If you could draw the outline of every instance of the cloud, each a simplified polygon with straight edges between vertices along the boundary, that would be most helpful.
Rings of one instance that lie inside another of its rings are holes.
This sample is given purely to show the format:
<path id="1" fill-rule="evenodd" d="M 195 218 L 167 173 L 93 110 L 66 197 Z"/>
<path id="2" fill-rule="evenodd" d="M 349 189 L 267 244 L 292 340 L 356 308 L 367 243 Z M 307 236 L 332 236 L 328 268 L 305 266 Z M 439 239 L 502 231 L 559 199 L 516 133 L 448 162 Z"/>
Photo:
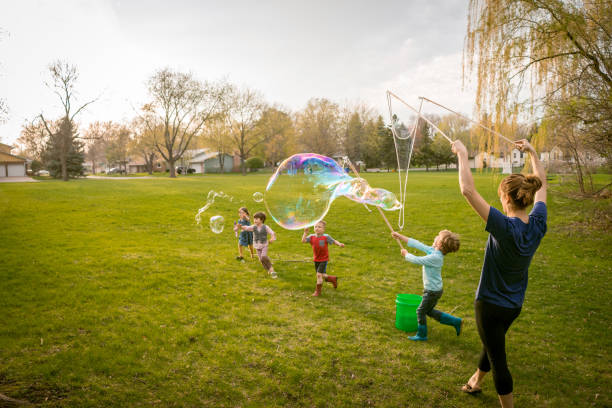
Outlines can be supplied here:
<path id="1" fill-rule="evenodd" d="M 0 26 L 10 32 L 10 38 L 0 42 L 0 88 L 11 109 L 10 122 L 0 126 L 0 137 L 10 142 L 18 138 L 22 122 L 43 111 L 50 117 L 61 114 L 58 98 L 43 84 L 49 76 L 46 68 L 50 62 L 60 58 L 77 65 L 80 75 L 77 90 L 80 103 L 102 95 L 80 118 L 84 126 L 94 120 L 123 120 L 134 116 L 133 108 L 146 100 L 145 81 L 157 70 L 165 66 L 192 73 L 200 79 L 212 80 L 227 77 L 230 81 L 260 90 L 271 103 L 279 103 L 294 110 L 302 108 L 311 97 L 323 97 L 336 101 L 359 100 L 372 105 L 382 113 L 386 111 L 384 90 L 393 89 L 402 94 L 415 97 L 421 94 L 441 100 L 467 111 L 471 95 L 461 91 L 461 52 L 465 26 L 466 2 L 434 0 L 426 2 L 383 1 L 289 2 L 271 0 L 254 6 L 252 2 L 240 0 L 223 4 L 216 2 L 180 1 L 172 3 L 157 1 L 66 0 L 59 2 L 26 0 L 10 3 L 0 18 Z"/>

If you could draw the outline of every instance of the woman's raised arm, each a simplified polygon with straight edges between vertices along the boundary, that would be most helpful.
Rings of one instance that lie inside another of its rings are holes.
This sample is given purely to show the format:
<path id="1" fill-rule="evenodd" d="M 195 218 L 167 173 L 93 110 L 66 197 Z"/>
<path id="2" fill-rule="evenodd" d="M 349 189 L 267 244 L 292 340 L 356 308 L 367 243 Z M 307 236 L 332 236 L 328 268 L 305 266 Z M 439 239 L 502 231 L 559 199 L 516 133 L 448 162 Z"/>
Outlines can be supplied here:
<path id="1" fill-rule="evenodd" d="M 490 205 L 480 196 L 475 187 L 468 161 L 468 156 L 467 149 L 460 140 L 455 140 L 452 145 L 452 151 L 458 156 L 459 176 L 459 181 L 461 192 L 468 202 L 480 217 L 486 222 L 487 222 L 490 209 Z"/>
<path id="2" fill-rule="evenodd" d="M 539 159 L 536 151 L 530 143 L 526 139 L 522 139 L 515 142 L 516 147 L 523 152 L 528 152 L 530 156 L 534 174 L 539 178 L 542 184 L 541 188 L 536 192 L 535 197 L 535 202 L 540 201 L 546 203 L 547 195 L 547 184 L 546 173 L 542 164 Z"/>

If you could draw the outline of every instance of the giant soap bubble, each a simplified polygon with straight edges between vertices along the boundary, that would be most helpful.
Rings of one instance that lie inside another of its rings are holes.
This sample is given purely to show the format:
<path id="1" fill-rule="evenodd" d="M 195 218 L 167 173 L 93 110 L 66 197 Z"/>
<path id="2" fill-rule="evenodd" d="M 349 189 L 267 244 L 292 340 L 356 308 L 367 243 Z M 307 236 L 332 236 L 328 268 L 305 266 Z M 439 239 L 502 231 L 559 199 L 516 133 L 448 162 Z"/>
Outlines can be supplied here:
<path id="1" fill-rule="evenodd" d="M 296 230 L 312 226 L 326 215 L 333 201 L 340 196 L 344 196 L 356 202 L 375 205 L 389 211 L 400 209 L 401 205 L 393 193 L 382 189 L 372 189 L 365 179 L 350 177 L 334 160 L 328 157 L 312 153 L 295 154 L 284 160 L 270 179 L 266 188 L 264 200 L 267 209 L 271 217 L 282 227 L 291 230 Z"/>
<path id="2" fill-rule="evenodd" d="M 219 234 L 223 231 L 224 227 L 224 217 L 219 215 L 215 216 L 210 217 L 210 227 L 213 233 Z"/>

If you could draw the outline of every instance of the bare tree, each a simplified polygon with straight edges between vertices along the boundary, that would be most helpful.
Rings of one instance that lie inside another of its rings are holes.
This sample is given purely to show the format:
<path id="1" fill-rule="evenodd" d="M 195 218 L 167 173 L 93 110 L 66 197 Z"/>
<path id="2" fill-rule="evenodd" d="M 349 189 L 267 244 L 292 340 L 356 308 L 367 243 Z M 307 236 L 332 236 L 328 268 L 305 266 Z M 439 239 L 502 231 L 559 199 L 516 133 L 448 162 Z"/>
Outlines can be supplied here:
<path id="1" fill-rule="evenodd" d="M 130 152 L 143 158 L 147 172 L 152 175 L 154 162 L 157 155 L 157 150 L 155 146 L 154 132 L 150 131 L 142 118 L 138 117 L 132 121 L 132 127 L 134 135 L 130 145 Z M 161 129 L 157 130 L 161 132 Z"/>
<path id="2" fill-rule="evenodd" d="M 225 155 L 232 153 L 232 140 L 230 136 L 230 130 L 227 124 L 228 119 L 223 114 L 208 122 L 201 135 L 201 141 L 203 145 L 212 147 L 218 153 L 219 167 L 223 172 L 225 159 Z"/>
<path id="3" fill-rule="evenodd" d="M 102 159 L 106 159 L 105 152 L 106 154 L 106 143 L 112 130 L 113 125 L 112 121 L 104 122 L 97 121 L 90 124 L 88 128 L 84 133 L 83 138 L 85 140 L 87 152 L 86 155 L 87 159 L 91 162 L 93 175 L 97 173 L 97 165 Z"/>
<path id="4" fill-rule="evenodd" d="M 191 74 L 171 71 L 168 67 L 154 74 L 148 82 L 148 88 L 152 101 L 143 107 L 143 118 L 149 130 L 153 135 L 156 149 L 168 164 L 170 168 L 170 177 L 176 177 L 175 162 L 181 158 L 189 146 L 194 136 L 200 133 L 205 123 L 215 117 L 222 108 L 222 103 L 226 90 L 226 86 L 222 84 L 213 84 L 196 80 Z"/>
<path id="5" fill-rule="evenodd" d="M 0 124 L 4 123 L 7 121 L 8 117 L 9 109 L 8 111 L 8 106 L 5 99 L 1 98 L 0 99 Z"/>
<path id="6" fill-rule="evenodd" d="M 31 122 L 27 122 L 23 124 L 20 136 L 16 141 L 20 145 L 20 149 L 22 153 L 32 159 L 40 161 L 42 160 L 42 156 L 48 139 L 48 134 L 42 121 L 36 119 Z M 56 132 L 59 130 L 59 122 L 51 124 L 51 128 Z"/>
<path id="7" fill-rule="evenodd" d="M 107 133 L 105 153 L 108 162 L 118 166 L 120 170 L 123 169 L 127 174 L 128 152 L 128 147 L 131 142 L 131 130 L 125 125 L 114 124 L 111 128 L 111 131 Z"/>
<path id="8" fill-rule="evenodd" d="M 240 157 L 242 174 L 246 176 L 246 168 L 244 164 L 249 157 L 251 153 L 255 148 L 269 139 L 269 135 L 267 135 L 255 132 L 255 128 L 266 106 L 262 96 L 259 92 L 248 88 L 240 89 L 232 87 L 227 99 L 226 106 L 227 115 L 226 115 L 231 137 Z"/>
<path id="9" fill-rule="evenodd" d="M 49 70 L 51 75 L 51 82 L 45 84 L 59 97 L 64 110 L 62 120 L 71 124 L 63 127 L 64 131 L 54 133 L 51 128 L 50 124 L 44 117 L 42 113 L 39 116 L 50 138 L 55 141 L 58 157 L 61 167 L 61 176 L 64 181 L 68 181 L 67 159 L 75 140 L 78 136 L 73 130 L 77 128 L 74 123 L 74 118 L 86 107 L 90 104 L 96 101 L 96 99 L 86 102 L 75 110 L 73 109 L 72 104 L 75 99 L 75 84 L 78 79 L 78 74 L 76 66 L 70 65 L 66 62 L 56 61 L 49 66 Z"/>

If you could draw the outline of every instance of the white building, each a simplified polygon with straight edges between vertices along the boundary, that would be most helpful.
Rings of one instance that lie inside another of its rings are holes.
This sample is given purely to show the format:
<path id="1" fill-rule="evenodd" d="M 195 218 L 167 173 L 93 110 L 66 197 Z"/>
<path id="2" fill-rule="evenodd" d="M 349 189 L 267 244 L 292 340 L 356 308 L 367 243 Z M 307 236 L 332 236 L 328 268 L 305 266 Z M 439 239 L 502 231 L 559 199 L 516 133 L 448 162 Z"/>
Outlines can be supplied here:
<path id="1" fill-rule="evenodd" d="M 196 173 L 212 173 L 231 172 L 234 168 L 234 156 L 226 153 L 223 154 L 223 168 L 221 169 L 219 161 L 219 153 L 210 149 L 199 149 L 191 151 L 186 151 L 185 160 L 188 164 L 188 167 L 194 169 Z"/>
<path id="2" fill-rule="evenodd" d="M 480 152 L 475 155 L 473 161 L 470 162 L 472 168 L 492 168 L 503 169 L 503 173 L 511 173 L 513 168 L 519 167 L 523 167 L 525 163 L 526 154 L 515 148 L 508 153 L 502 152 L 498 154 L 484 152 Z"/>

